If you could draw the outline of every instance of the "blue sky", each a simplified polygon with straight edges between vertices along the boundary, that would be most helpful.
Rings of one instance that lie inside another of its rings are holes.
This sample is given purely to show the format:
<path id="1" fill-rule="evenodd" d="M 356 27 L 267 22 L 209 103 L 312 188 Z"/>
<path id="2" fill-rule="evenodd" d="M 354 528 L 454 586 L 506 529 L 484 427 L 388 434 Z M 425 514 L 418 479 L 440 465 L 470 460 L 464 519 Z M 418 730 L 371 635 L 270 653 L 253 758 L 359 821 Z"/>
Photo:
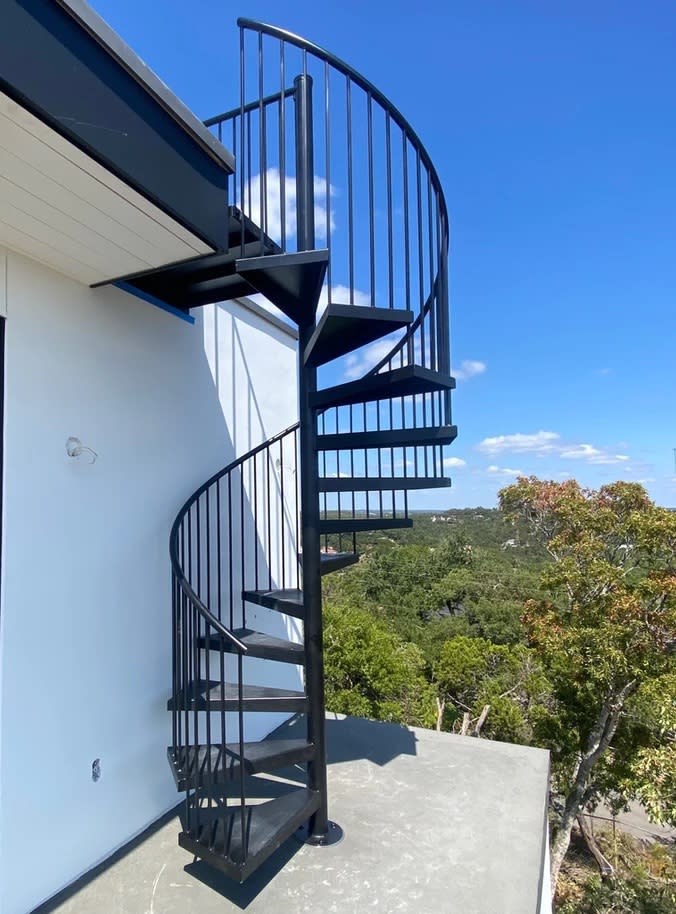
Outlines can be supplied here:
<path id="1" fill-rule="evenodd" d="M 383 3 L 360 0 L 287 0 L 283 4 L 254 0 L 241 5 L 207 0 L 93 0 L 93 6 L 201 118 L 237 105 L 237 15 L 242 14 L 288 28 L 328 48 L 370 78 L 404 112 L 425 143 L 444 185 L 452 227 L 451 284 L 453 363 L 459 378 L 453 415 L 461 434 L 451 450 L 453 489 L 420 494 L 415 506 L 441 508 L 494 503 L 497 490 L 521 472 L 559 480 L 569 475 L 592 487 L 619 478 L 643 481 L 656 502 L 675 507 L 676 348 L 676 6 L 671 2 L 547 0 L 425 0 Z"/>

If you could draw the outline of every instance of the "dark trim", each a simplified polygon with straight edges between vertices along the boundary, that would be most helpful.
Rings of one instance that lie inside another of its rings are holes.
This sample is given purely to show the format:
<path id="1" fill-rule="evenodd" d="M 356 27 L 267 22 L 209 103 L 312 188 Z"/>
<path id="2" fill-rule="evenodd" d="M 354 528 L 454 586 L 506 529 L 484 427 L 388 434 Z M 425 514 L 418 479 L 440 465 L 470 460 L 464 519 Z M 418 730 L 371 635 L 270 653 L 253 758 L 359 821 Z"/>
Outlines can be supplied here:
<path id="1" fill-rule="evenodd" d="M 232 174 L 235 170 L 235 157 L 207 128 L 206 124 L 199 119 L 169 88 L 98 14 L 83 0 L 55 0 L 67 12 L 143 87 L 186 132 L 219 164 L 224 167 Z"/>
<path id="2" fill-rule="evenodd" d="M 195 324 L 195 318 L 187 312 L 174 307 L 153 296 L 148 293 L 142 291 L 131 284 L 123 281 L 117 281 L 112 284 L 121 290 L 153 305 L 191 324 Z"/>
<path id="3" fill-rule="evenodd" d="M 228 249 L 228 221 L 223 215 L 227 207 L 229 168 L 221 161 L 217 161 L 189 129 L 147 83 L 134 74 L 62 4 L 49 0 L 4 0 L 0 33 L 0 89 L 49 127 L 148 200 L 214 250 Z"/>

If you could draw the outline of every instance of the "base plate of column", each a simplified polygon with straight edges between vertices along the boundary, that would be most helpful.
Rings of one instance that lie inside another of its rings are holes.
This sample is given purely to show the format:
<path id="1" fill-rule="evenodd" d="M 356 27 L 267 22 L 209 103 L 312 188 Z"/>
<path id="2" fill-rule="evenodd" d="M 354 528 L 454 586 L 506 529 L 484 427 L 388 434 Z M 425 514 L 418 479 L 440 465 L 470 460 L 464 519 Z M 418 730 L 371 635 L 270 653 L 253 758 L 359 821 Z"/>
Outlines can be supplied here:
<path id="1" fill-rule="evenodd" d="M 309 828 L 309 823 L 302 826 L 296 831 L 294 836 L 302 843 L 312 846 L 325 847 L 334 845 L 343 840 L 344 836 L 343 829 L 335 822 L 329 820 L 327 833 L 320 835 L 315 835 L 310 833 Z"/>

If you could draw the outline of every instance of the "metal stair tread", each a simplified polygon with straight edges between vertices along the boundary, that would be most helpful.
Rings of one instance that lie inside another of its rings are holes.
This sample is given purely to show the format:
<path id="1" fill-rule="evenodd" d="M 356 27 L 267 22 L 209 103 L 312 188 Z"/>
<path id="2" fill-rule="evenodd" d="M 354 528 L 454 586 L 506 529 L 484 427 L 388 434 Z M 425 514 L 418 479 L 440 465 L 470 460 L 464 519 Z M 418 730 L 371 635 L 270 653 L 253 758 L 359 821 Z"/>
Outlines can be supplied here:
<path id="1" fill-rule="evenodd" d="M 320 390 L 311 395 L 311 405 L 316 409 L 324 409 L 335 406 L 389 399 L 453 389 L 456 383 L 452 377 L 430 369 L 415 365 L 411 365 L 367 376 L 360 379 Z"/>
<path id="2" fill-rule="evenodd" d="M 251 590 L 243 591 L 242 595 L 245 600 L 283 613 L 302 620 L 304 613 L 302 589 L 287 589 L 273 590 Z"/>
<path id="3" fill-rule="evenodd" d="M 304 648 L 302 644 L 273 636 L 247 628 L 239 628 L 232 631 L 234 636 L 247 647 L 247 656 L 299 664 L 304 664 L 305 660 Z M 208 638 L 200 637 L 197 642 L 199 647 L 203 648 L 208 644 L 212 650 L 221 650 L 230 653 L 236 650 L 232 643 L 213 631 Z"/>
<path id="4" fill-rule="evenodd" d="M 414 489 L 451 487 L 451 478 L 445 477 L 385 476 L 362 477 L 326 477 L 318 479 L 319 492 L 341 492 L 400 491 Z"/>
<path id="5" fill-rule="evenodd" d="M 197 745 L 175 749 L 169 746 L 167 753 L 177 789 L 181 791 L 211 783 L 221 783 L 239 775 L 241 766 L 250 775 L 269 772 L 312 759 L 314 752 L 314 745 L 305 739 L 266 739 L 258 742 L 244 742 L 242 756 L 239 742 L 211 745 Z M 240 766 L 241 757 L 245 763 Z"/>
<path id="6" fill-rule="evenodd" d="M 355 552 L 337 552 L 333 553 L 322 553 L 320 556 L 320 571 L 321 575 L 331 573 L 357 563 L 359 560 L 359 554 Z"/>
<path id="7" fill-rule="evenodd" d="M 214 711 L 239 709 L 239 688 L 237 682 L 227 682 L 223 683 L 213 680 L 198 679 L 188 683 L 186 697 L 180 691 L 175 701 L 173 697 L 168 700 L 168 710 L 195 710 L 210 710 Z M 242 710 L 257 711 L 279 710 L 284 711 L 303 711 L 307 704 L 307 697 L 304 692 L 259 685 L 244 684 L 242 688 Z"/>
<path id="8" fill-rule="evenodd" d="M 369 518 L 368 517 L 351 518 L 321 519 L 319 523 L 319 532 L 323 534 L 361 532 L 384 529 L 404 529 L 413 527 L 413 522 L 410 518 L 376 517 Z"/>
<path id="9" fill-rule="evenodd" d="M 457 427 L 453 425 L 431 427 L 388 429 L 352 432 L 347 431 L 322 434 L 317 435 L 317 449 L 321 451 L 369 449 L 370 448 L 409 447 L 444 445 L 452 443 L 457 436 Z"/>
<path id="10" fill-rule="evenodd" d="M 252 294 L 255 290 L 240 277 L 236 275 L 235 265 L 236 259 L 258 256 L 272 256 L 281 253 L 281 247 L 270 237 L 263 233 L 261 249 L 261 229 L 236 207 L 230 206 L 228 212 L 229 224 L 228 249 L 192 258 L 168 265 L 159 270 L 155 268 L 123 278 L 125 282 L 141 292 L 182 310 L 192 307 Z M 245 232 L 242 238 L 242 224 Z"/>
<path id="11" fill-rule="evenodd" d="M 319 808 L 320 798 L 317 792 L 304 788 L 260 804 L 244 806 L 244 842 L 242 838 L 242 825 L 240 807 L 225 809 L 217 815 L 210 815 L 208 822 L 201 826 L 197 834 L 193 835 L 186 831 L 179 833 L 179 845 L 234 878 L 243 881 L 311 816 Z"/>
<path id="12" fill-rule="evenodd" d="M 315 250 L 238 259 L 234 265 L 237 273 L 292 320 L 299 324 L 307 324 L 314 318 L 328 263 L 329 253 L 325 248 Z"/>
<path id="13" fill-rule="evenodd" d="M 303 355 L 304 363 L 317 366 L 324 364 L 387 335 L 410 324 L 413 319 L 413 312 L 409 310 L 349 305 L 330 303 L 319 320 Z"/>

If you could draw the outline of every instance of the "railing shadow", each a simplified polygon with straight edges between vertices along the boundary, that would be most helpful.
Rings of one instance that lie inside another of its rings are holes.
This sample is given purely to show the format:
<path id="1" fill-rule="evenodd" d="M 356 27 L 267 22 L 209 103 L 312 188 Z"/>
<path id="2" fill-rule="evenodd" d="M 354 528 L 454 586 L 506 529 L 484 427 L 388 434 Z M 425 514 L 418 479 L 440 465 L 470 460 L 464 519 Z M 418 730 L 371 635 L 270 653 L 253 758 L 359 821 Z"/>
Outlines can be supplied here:
<path id="1" fill-rule="evenodd" d="M 360 760 L 369 761 L 379 766 L 385 766 L 400 755 L 416 755 L 416 735 L 410 728 L 398 724 L 329 714 L 326 721 L 326 729 L 329 766 Z M 302 845 L 299 841 L 289 840 L 243 884 L 239 885 L 200 860 L 185 866 L 185 872 L 242 910 L 246 909 L 272 882 L 294 857 Z M 275 778 L 253 777 L 246 780 L 249 796 L 264 799 L 280 796 L 295 788 L 294 782 L 303 782 L 303 772 L 296 767 L 275 771 Z M 288 739 L 305 733 L 305 724 L 301 715 L 296 715 L 273 732 L 269 738 Z"/>

